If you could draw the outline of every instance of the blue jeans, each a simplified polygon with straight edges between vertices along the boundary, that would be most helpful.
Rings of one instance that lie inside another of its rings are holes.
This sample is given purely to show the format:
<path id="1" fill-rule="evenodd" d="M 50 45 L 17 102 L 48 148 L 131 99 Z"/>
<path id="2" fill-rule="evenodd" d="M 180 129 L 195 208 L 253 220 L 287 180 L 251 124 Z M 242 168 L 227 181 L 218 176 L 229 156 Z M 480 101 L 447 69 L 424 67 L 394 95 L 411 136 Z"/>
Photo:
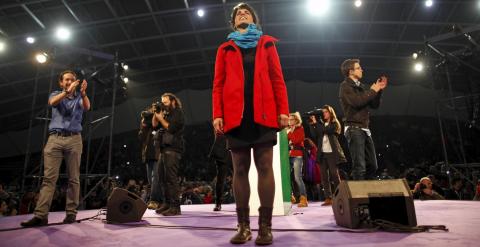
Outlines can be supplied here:
<path id="1" fill-rule="evenodd" d="M 147 176 L 148 184 L 149 182 L 151 188 L 150 197 L 150 201 L 155 201 L 159 203 L 163 201 L 163 194 L 161 189 L 160 186 L 159 174 L 158 169 L 158 162 L 154 160 L 148 160 L 146 163 L 147 172 Z"/>
<path id="2" fill-rule="evenodd" d="M 305 185 L 303 181 L 302 168 L 303 170 L 303 158 L 301 157 L 290 157 L 290 163 L 293 167 L 294 179 L 298 187 L 300 195 L 306 196 L 306 192 Z"/>
<path id="3" fill-rule="evenodd" d="M 345 136 L 348 142 L 350 153 L 352 160 L 352 171 L 351 175 L 353 180 L 360 180 L 373 179 L 377 168 L 377 163 L 375 149 L 373 141 L 371 137 L 367 135 L 365 131 L 359 128 L 349 127 L 345 133 Z"/>

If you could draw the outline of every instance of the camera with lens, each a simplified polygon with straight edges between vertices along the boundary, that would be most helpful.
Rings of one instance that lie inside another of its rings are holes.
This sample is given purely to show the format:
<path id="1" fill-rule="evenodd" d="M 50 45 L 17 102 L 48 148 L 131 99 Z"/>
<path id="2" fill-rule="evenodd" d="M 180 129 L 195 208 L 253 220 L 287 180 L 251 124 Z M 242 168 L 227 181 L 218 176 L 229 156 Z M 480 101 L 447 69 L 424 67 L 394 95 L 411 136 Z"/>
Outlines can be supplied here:
<path id="1" fill-rule="evenodd" d="M 311 118 L 309 117 L 314 116 L 317 122 L 318 121 L 322 121 L 323 117 L 323 108 L 321 108 L 315 107 L 315 108 L 311 110 L 304 113 L 303 112 L 303 117 L 307 118 Z M 309 121 L 310 123 L 310 120 Z"/>
<path id="2" fill-rule="evenodd" d="M 159 101 L 152 103 L 152 107 L 153 107 L 155 112 L 158 113 L 162 111 L 164 112 L 168 112 L 168 107 L 166 106 L 161 102 L 157 102 Z"/>
<path id="3" fill-rule="evenodd" d="M 323 108 L 317 108 L 317 107 L 313 109 L 304 113 L 303 115 L 306 117 L 312 116 L 316 116 L 318 119 L 318 117 L 323 115 Z"/>
<path id="4" fill-rule="evenodd" d="M 425 184 L 421 183 L 420 184 L 420 190 L 423 191 L 423 190 L 428 188 L 427 187 Z"/>

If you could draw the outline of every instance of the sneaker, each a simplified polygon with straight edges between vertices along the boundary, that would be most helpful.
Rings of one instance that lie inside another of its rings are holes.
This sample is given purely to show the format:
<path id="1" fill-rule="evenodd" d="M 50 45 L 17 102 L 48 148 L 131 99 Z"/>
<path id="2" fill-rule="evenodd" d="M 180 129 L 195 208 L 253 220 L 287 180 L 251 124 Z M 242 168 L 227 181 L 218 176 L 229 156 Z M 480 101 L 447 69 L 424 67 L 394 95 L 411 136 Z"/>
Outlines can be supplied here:
<path id="1" fill-rule="evenodd" d="M 221 204 L 217 204 L 214 208 L 213 211 L 221 211 Z"/>
<path id="2" fill-rule="evenodd" d="M 72 214 L 67 214 L 63 221 L 64 224 L 71 224 L 76 222 L 76 215 Z"/>
<path id="3" fill-rule="evenodd" d="M 43 226 L 48 225 L 48 218 L 40 218 L 35 216 L 31 219 L 27 221 L 21 222 L 20 226 L 21 225 L 23 227 L 32 227 Z"/>
<path id="4" fill-rule="evenodd" d="M 162 213 L 163 216 L 172 216 L 181 215 L 181 212 L 180 207 L 172 207 Z"/>
<path id="5" fill-rule="evenodd" d="M 155 201 L 150 201 L 147 206 L 148 209 L 157 209 L 159 205 L 159 203 Z"/>

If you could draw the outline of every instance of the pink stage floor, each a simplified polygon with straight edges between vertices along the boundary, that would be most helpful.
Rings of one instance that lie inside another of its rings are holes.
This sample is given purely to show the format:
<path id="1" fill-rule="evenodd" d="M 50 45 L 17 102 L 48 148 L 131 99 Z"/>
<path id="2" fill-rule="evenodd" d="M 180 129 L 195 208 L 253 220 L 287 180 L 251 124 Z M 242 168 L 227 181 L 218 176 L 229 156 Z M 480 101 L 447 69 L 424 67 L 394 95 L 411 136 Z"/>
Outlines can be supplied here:
<path id="1" fill-rule="evenodd" d="M 142 222 L 131 225 L 116 225 L 106 224 L 101 220 L 91 220 L 69 225 L 57 225 L 8 231 L 0 231 L 0 246 L 164 246 L 192 246 L 196 247 L 209 246 L 231 246 L 228 239 L 234 234 L 233 229 L 236 225 L 236 219 L 234 213 L 234 205 L 223 205 L 224 211 L 218 212 L 212 212 L 213 205 L 194 205 L 190 206 L 182 206 L 182 215 L 177 217 L 167 217 L 157 216 L 153 210 L 147 210 Z M 437 231 L 426 233 L 396 233 L 384 232 L 356 233 L 336 231 L 315 231 L 319 230 L 342 230 L 335 224 L 332 209 L 328 207 L 321 207 L 319 203 L 311 203 L 308 208 L 293 208 L 291 215 L 273 217 L 273 229 L 296 229 L 292 231 L 274 231 L 274 246 L 412 246 L 446 246 L 450 247 L 463 246 L 480 246 L 480 202 L 466 201 L 415 201 L 418 225 L 446 225 L 450 231 L 446 232 Z M 0 229 L 16 228 L 22 220 L 30 219 L 31 215 L 0 218 Z M 55 212 L 50 214 L 49 223 L 61 222 L 64 216 L 64 212 Z M 96 215 L 99 210 L 79 211 L 77 219 L 86 218 Z M 257 229 L 257 217 L 252 217 L 251 223 L 252 228 Z M 255 242 L 251 241 L 241 246 L 255 246 Z M 192 226 L 196 228 L 189 228 L 183 226 Z"/>

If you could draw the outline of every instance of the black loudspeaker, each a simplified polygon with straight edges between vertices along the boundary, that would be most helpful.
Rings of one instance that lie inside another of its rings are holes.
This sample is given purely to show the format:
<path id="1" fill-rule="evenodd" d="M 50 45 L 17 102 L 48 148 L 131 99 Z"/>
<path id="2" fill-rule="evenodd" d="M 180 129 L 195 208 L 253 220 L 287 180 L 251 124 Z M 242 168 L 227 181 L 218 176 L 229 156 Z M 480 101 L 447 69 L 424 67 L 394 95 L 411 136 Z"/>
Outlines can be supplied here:
<path id="1" fill-rule="evenodd" d="M 135 222 L 140 221 L 147 208 L 147 206 L 139 196 L 124 189 L 120 188 L 115 188 L 108 199 L 107 206 L 107 223 L 118 223 Z"/>
<path id="2" fill-rule="evenodd" d="M 369 222 L 379 219 L 385 220 L 401 224 L 407 226 L 417 226 L 416 217 L 412 194 L 405 179 L 393 179 L 389 180 L 349 181 L 342 181 L 337 188 L 334 194 L 333 207 L 334 215 L 337 225 L 349 228 L 365 228 L 374 227 Z"/>

